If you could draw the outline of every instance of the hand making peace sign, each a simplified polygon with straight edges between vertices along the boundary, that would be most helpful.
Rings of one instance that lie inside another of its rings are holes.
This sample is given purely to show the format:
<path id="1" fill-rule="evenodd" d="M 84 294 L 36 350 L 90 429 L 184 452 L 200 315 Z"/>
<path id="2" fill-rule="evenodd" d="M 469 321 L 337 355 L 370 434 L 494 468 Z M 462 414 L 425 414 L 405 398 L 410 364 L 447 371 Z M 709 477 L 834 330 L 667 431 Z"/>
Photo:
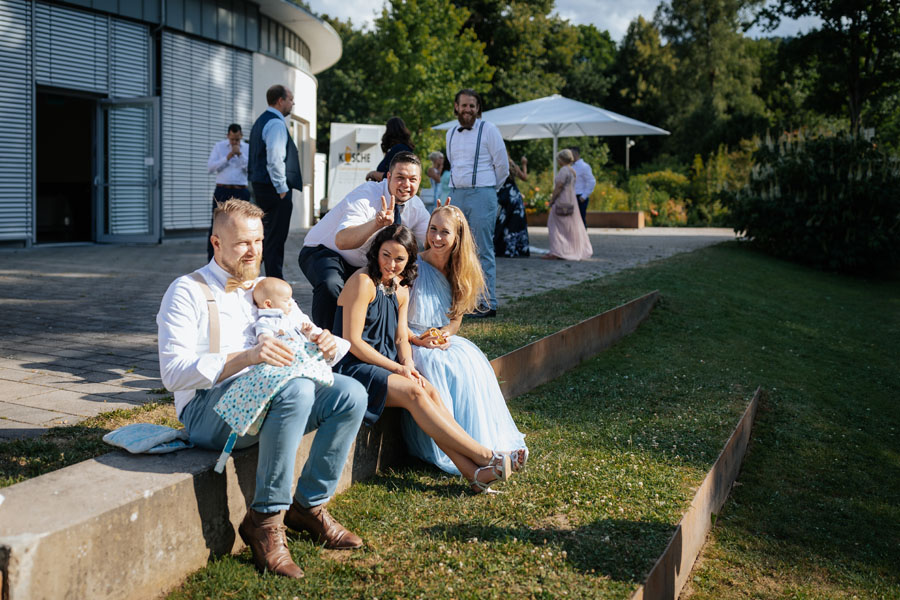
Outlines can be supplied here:
<path id="1" fill-rule="evenodd" d="M 376 213 L 375 219 L 377 227 L 381 228 L 393 224 L 394 218 L 395 199 L 392 194 L 390 198 L 390 205 L 388 206 L 385 196 L 381 195 L 382 210 Z"/>

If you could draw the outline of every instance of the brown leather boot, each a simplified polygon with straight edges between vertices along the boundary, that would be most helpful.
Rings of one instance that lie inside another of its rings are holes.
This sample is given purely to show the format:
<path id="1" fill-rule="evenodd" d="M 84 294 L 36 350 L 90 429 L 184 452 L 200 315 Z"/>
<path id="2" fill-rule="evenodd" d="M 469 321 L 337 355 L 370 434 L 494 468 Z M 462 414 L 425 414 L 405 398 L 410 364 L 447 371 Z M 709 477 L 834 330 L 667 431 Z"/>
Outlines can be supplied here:
<path id="1" fill-rule="evenodd" d="M 284 518 L 284 523 L 293 530 L 300 532 L 304 531 L 309 533 L 317 543 L 324 544 L 326 548 L 342 550 L 358 548 L 362 546 L 361 538 L 348 530 L 335 520 L 328 512 L 323 504 L 308 508 L 301 507 L 294 499 Z"/>
<path id="2" fill-rule="evenodd" d="M 256 568 L 262 572 L 268 571 L 291 578 L 304 578 L 304 573 L 294 562 L 287 547 L 285 532 L 281 512 L 269 513 L 263 513 L 250 509 L 239 527 L 239 533 L 242 540 L 250 547 Z"/>

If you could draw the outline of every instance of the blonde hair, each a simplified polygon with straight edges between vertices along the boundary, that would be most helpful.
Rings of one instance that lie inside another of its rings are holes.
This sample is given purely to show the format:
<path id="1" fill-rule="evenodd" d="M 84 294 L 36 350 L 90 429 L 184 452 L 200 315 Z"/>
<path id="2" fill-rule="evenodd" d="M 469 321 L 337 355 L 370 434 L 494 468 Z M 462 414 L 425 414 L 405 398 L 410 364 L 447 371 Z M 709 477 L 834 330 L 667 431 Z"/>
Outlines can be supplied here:
<path id="1" fill-rule="evenodd" d="M 457 206 L 447 205 L 435 209 L 429 222 L 429 226 L 436 215 L 441 214 L 451 215 L 456 225 L 455 230 L 456 237 L 448 265 L 448 278 L 451 288 L 451 305 L 448 316 L 451 320 L 474 311 L 479 304 L 488 297 L 483 273 L 477 255 L 475 243 L 466 219 L 461 210 Z M 429 249 L 430 245 L 426 237 L 425 248 Z"/>
<path id="2" fill-rule="evenodd" d="M 213 212 L 213 233 L 216 234 L 217 227 L 227 218 L 241 217 L 250 219 L 254 218 L 263 219 L 264 211 L 256 205 L 244 200 L 232 198 L 224 202 L 217 202 Z"/>
<path id="3" fill-rule="evenodd" d="M 289 283 L 279 278 L 273 277 L 265 277 L 256 283 L 252 293 L 252 297 L 257 307 L 261 307 L 266 300 L 279 293 L 289 296 L 293 296 L 293 291 Z"/>
<path id="4" fill-rule="evenodd" d="M 569 165 L 574 163 L 574 156 L 570 149 L 562 149 L 557 155 L 557 160 L 564 165 Z"/>

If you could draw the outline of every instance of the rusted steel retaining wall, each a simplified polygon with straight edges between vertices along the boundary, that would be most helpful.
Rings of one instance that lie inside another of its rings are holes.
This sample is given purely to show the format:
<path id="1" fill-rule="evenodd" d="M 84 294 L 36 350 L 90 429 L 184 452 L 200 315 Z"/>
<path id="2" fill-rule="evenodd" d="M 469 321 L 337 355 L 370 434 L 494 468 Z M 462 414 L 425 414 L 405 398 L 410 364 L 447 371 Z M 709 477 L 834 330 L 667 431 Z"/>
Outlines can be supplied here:
<path id="1" fill-rule="evenodd" d="M 653 291 L 641 297 L 576 324 L 495 359 L 491 362 L 505 397 L 509 399 L 532 389 L 557 377 L 564 372 L 599 353 L 635 330 L 648 315 L 658 299 L 659 291 Z"/>
<path id="2" fill-rule="evenodd" d="M 673 536 L 665 550 L 649 573 L 644 584 L 635 591 L 630 600 L 673 600 L 677 599 L 689 576 L 693 565 L 703 546 L 712 524 L 712 515 L 718 513 L 726 500 L 737 477 L 749 443 L 751 431 L 760 400 L 764 395 L 764 390 L 758 388 L 719 456 L 699 487 L 689 508 L 679 523 Z"/>

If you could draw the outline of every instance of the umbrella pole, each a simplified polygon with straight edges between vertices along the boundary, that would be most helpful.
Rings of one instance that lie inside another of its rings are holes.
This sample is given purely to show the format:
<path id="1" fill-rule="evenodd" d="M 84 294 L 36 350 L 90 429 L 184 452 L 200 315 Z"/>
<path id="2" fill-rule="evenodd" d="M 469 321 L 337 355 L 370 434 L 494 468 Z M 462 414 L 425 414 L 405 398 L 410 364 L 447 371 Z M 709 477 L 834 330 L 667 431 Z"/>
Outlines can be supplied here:
<path id="1" fill-rule="evenodd" d="M 626 136 L 625 141 L 625 166 L 626 174 L 629 170 L 630 165 L 629 156 L 629 152 L 631 144 L 630 141 L 630 137 Z"/>
<path id="2" fill-rule="evenodd" d="M 558 142 L 558 138 L 557 134 L 554 134 L 553 139 L 553 151 L 552 162 L 554 182 L 557 174 L 557 164 Z"/>

